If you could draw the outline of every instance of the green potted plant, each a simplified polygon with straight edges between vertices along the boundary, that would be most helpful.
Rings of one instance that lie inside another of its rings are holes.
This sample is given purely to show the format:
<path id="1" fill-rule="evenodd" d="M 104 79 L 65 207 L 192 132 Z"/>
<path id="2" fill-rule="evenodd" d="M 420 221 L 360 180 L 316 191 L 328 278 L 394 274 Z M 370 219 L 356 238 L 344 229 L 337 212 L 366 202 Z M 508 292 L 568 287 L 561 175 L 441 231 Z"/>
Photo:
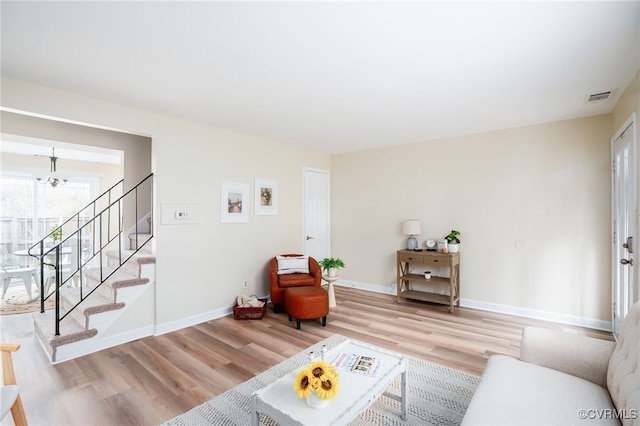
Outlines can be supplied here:
<path id="1" fill-rule="evenodd" d="M 339 258 L 329 257 L 331 258 L 325 258 L 319 261 L 319 265 L 323 270 L 327 272 L 330 277 L 336 277 L 337 269 L 346 267 L 344 261 Z"/>
<path id="2" fill-rule="evenodd" d="M 444 237 L 447 241 L 448 251 L 451 253 L 455 253 L 459 251 L 459 247 L 460 241 L 458 237 L 460 234 L 460 232 L 456 230 L 451 230 L 451 231 L 448 235 Z"/>
<path id="3" fill-rule="evenodd" d="M 62 229 L 58 224 L 54 224 L 50 229 L 50 235 L 54 242 L 56 241 L 60 241 L 62 238 L 62 233 L 63 233 Z"/>

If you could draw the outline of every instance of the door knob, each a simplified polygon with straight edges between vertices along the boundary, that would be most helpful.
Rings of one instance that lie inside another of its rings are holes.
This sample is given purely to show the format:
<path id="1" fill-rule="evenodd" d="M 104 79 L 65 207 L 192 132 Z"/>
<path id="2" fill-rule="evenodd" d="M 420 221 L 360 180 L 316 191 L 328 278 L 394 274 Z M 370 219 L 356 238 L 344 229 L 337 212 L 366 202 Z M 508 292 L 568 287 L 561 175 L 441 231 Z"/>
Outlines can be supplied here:
<path id="1" fill-rule="evenodd" d="M 306 236 L 306 240 L 310 240 L 315 238 L 314 237 L 308 236 Z"/>
<path id="2" fill-rule="evenodd" d="M 630 253 L 633 253 L 633 237 L 628 237 L 626 242 L 623 245 L 623 247 L 627 249 Z"/>
<path id="3" fill-rule="evenodd" d="M 629 264 L 627 265 L 633 265 L 633 259 L 621 259 L 621 264 L 625 265 Z"/>

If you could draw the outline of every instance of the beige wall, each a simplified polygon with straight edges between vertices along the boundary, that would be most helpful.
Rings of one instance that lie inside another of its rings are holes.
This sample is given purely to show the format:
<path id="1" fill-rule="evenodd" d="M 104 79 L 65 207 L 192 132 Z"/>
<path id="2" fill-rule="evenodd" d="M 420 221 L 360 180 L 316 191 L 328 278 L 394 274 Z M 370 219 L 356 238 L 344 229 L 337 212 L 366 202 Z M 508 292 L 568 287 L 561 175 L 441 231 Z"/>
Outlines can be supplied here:
<path id="1" fill-rule="evenodd" d="M 462 304 L 488 308 L 508 307 L 512 311 L 547 313 L 550 319 L 588 319 L 596 326 L 610 319 L 610 254 L 608 239 L 610 215 L 609 144 L 618 115 L 628 117 L 628 110 L 637 110 L 637 76 L 630 91 L 624 93 L 619 104 L 631 105 L 611 115 L 572 120 L 334 156 L 311 152 L 204 126 L 4 78 L 2 82 L 2 106 L 149 136 L 153 141 L 153 170 L 156 176 L 156 215 L 163 203 L 186 203 L 198 206 L 199 223 L 192 225 L 166 225 L 156 221 L 157 291 L 147 299 L 155 325 L 187 323 L 231 305 L 244 280 L 249 281 L 248 293 L 268 294 L 266 261 L 276 253 L 302 250 L 302 168 L 309 167 L 330 170 L 332 182 L 332 255 L 342 257 L 348 265 L 341 273 L 346 283 L 390 292 L 395 289 L 395 251 L 403 247 L 406 238 L 400 234 L 400 223 L 408 217 L 422 220 L 423 233 L 418 240 L 441 237 L 454 227 L 462 232 Z M 248 183 L 251 195 L 255 177 L 277 179 L 280 192 L 279 216 L 254 216 L 252 206 L 248 224 L 220 224 L 220 185 L 222 181 Z"/>
<path id="2" fill-rule="evenodd" d="M 229 308 L 240 293 L 268 295 L 267 261 L 277 253 L 302 251 L 302 173 L 304 167 L 330 170 L 330 159 L 328 155 L 290 147 L 279 143 L 249 137 L 206 126 L 71 94 L 2 77 L 1 99 L 3 107 L 150 137 L 152 141 L 156 216 L 160 214 L 162 203 L 197 205 L 199 223 L 187 225 L 165 225 L 160 217 L 154 222 L 157 263 L 155 293 L 145 295 L 137 312 L 126 313 L 127 324 L 119 324 L 124 333 L 129 328 L 142 327 L 148 318 L 162 330 L 210 319 L 212 312 Z M 250 204 L 249 222 L 245 224 L 221 224 L 220 195 L 222 181 L 249 184 Z M 257 216 L 253 214 L 253 181 L 257 177 L 277 180 L 279 192 L 279 214 L 275 216 Z M 242 289 L 242 281 L 248 281 L 249 289 Z"/>
<path id="3" fill-rule="evenodd" d="M 610 139 L 631 114 L 640 110 L 640 71 L 624 91 L 610 115 L 519 128 L 334 156 L 332 160 L 332 254 L 344 258 L 349 267 L 341 272 L 346 284 L 390 292 L 395 292 L 395 250 L 405 247 L 405 236 L 400 235 L 400 224 L 405 219 L 416 218 L 422 221 L 423 235 L 418 239 L 422 245 L 427 238 L 441 238 L 453 228 L 461 231 L 462 289 L 463 305 L 523 314 L 598 327 L 607 327 L 611 317 L 610 256 Z"/>
<path id="4" fill-rule="evenodd" d="M 612 113 L 612 136 L 625 122 L 634 112 L 637 113 L 640 111 L 640 70 L 639 70 L 632 81 L 620 97 Z"/>
<path id="5" fill-rule="evenodd" d="M 334 156 L 332 160 L 333 254 L 344 259 L 349 267 L 340 273 L 346 280 L 390 290 L 395 289 L 395 251 L 404 247 L 406 237 L 400 234 L 401 221 L 412 218 L 421 220 L 423 233 L 418 239 L 422 245 L 427 238 L 441 238 L 454 228 L 461 232 L 461 291 L 464 305 L 506 305 L 527 310 L 598 320 L 610 319 L 609 252 L 608 244 L 610 197 L 609 162 L 610 116 L 600 116 L 414 144 Z"/>

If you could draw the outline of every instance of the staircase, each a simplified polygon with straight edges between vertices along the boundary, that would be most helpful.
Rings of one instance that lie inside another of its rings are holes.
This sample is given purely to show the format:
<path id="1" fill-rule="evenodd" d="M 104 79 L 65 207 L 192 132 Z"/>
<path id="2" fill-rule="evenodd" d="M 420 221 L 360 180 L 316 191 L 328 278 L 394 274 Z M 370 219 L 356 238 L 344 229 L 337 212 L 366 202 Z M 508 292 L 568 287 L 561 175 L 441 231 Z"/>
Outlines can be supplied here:
<path id="1" fill-rule="evenodd" d="M 61 311 L 71 313 L 60 321 L 60 335 L 55 335 L 55 309 L 34 315 L 34 326 L 37 335 L 51 359 L 52 363 L 56 363 L 94 352 L 96 348 L 102 348 L 98 341 L 123 312 L 133 304 L 138 297 L 155 282 L 155 256 L 141 251 L 135 254 L 130 250 L 124 250 L 122 254 L 131 258 L 117 270 L 111 265 L 117 265 L 118 251 L 110 251 L 106 254 L 109 260 L 107 268 L 103 268 L 103 273 L 112 274 L 100 285 L 100 268 L 91 268 L 84 271 L 85 284 L 80 288 L 72 287 L 61 289 Z M 80 297 L 81 292 L 89 293 L 92 289 L 97 289 L 81 302 Z"/>
<path id="2" fill-rule="evenodd" d="M 48 297 L 55 297 L 56 308 L 33 315 L 36 335 L 53 364 L 72 359 L 111 346 L 105 339 L 108 331 L 126 311 L 134 306 L 137 299 L 155 283 L 155 257 L 151 251 L 152 230 L 151 223 L 151 211 L 147 213 L 146 224 L 138 218 L 138 197 L 136 189 L 135 225 L 130 232 L 122 232 L 122 216 L 124 199 L 130 195 L 131 191 L 112 202 L 109 195 L 109 206 L 103 210 L 87 223 L 92 231 L 91 239 L 97 242 L 98 250 L 93 249 L 88 253 L 78 254 L 78 268 L 64 274 L 59 253 L 54 264 L 50 263 L 51 251 L 43 252 L 44 246 L 40 242 L 41 262 L 41 289 L 45 290 L 45 265 L 53 266 L 55 284 L 53 293 L 41 297 L 41 306 Z M 58 245 L 62 247 L 70 237 L 82 242 L 88 239 L 83 226 L 79 228 L 75 237 L 70 236 Z M 109 216 L 113 208 L 117 211 L 115 219 Z M 116 233 L 111 231 L 114 222 L 118 224 Z"/>

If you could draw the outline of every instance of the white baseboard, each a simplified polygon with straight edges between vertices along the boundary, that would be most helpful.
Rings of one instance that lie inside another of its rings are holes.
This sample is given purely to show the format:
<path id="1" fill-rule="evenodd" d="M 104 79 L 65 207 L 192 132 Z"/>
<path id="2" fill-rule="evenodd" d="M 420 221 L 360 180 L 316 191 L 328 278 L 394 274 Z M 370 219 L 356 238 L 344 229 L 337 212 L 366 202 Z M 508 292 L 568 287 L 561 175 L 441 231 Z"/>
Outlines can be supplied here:
<path id="1" fill-rule="evenodd" d="M 152 335 L 153 330 L 153 326 L 149 325 L 112 336 L 102 337 L 98 338 L 96 337 L 84 340 L 59 347 L 57 351 L 57 361 L 52 361 L 51 364 L 54 365 L 83 356 L 126 343 Z M 48 349 L 41 342 L 44 352 L 48 354 Z M 37 340 L 40 341 L 39 337 Z"/>
<path id="2" fill-rule="evenodd" d="M 232 307 L 222 308 L 175 321 L 154 326 L 150 325 L 94 341 L 91 339 L 69 347 L 59 351 L 58 356 L 59 361 L 52 362 L 53 365 L 139 339 L 153 335 L 160 335 L 226 316 L 232 313 Z M 461 299 L 461 306 L 474 309 L 529 318 L 606 331 L 611 331 L 611 322 L 587 318 L 530 309 L 507 305 L 489 303 L 466 299 Z M 362 290 L 395 295 L 395 290 L 376 285 L 359 283 L 348 281 L 335 282 L 340 286 L 356 288 Z M 43 344 L 43 351 L 47 351 Z"/>
<path id="3" fill-rule="evenodd" d="M 474 309 L 517 316 L 594 329 L 607 331 L 611 331 L 611 322 L 590 318 L 582 317 L 524 308 L 516 306 L 491 303 L 462 298 L 461 301 L 461 306 Z M 232 306 L 221 308 L 168 323 L 159 324 L 155 326 L 154 335 L 159 335 L 223 317 L 232 313 Z M 338 286 L 349 287 L 363 290 L 392 295 L 396 294 L 396 285 L 383 286 L 353 281 L 341 280 L 333 283 Z"/>
<path id="4" fill-rule="evenodd" d="M 606 321 L 597 319 L 575 316 L 532 309 L 509 305 L 497 304 L 462 298 L 459 304 L 463 307 L 523 317 L 588 328 L 607 331 L 612 331 L 611 321 Z M 396 287 L 395 283 L 387 287 L 383 286 L 344 280 L 335 281 L 335 285 L 386 294 L 396 295 Z"/>
<path id="5" fill-rule="evenodd" d="M 75 344 L 65 345 L 58 349 L 57 361 L 52 363 L 52 365 L 123 344 L 152 335 L 157 336 L 219 318 L 229 315 L 232 311 L 232 307 L 222 308 L 185 318 L 179 320 L 158 325 L 151 325 L 110 336 L 84 340 Z"/>
<path id="6" fill-rule="evenodd" d="M 233 312 L 232 308 L 233 306 L 220 308 L 175 321 L 165 323 L 156 325 L 155 328 L 154 335 L 160 335 L 192 326 L 223 317 L 232 313 Z M 261 298 L 270 300 L 270 296 L 257 296 Z"/>
<path id="7" fill-rule="evenodd" d="M 174 321 L 158 325 L 151 325 L 140 328 L 115 335 L 102 338 L 95 341 L 90 339 L 92 344 L 73 353 L 69 354 L 65 354 L 64 359 L 51 363 L 54 364 L 75 358 L 130 342 L 135 340 L 154 335 L 157 336 L 219 318 L 229 315 L 232 311 L 231 307 L 226 308 L 222 308 Z"/>
<path id="8" fill-rule="evenodd" d="M 147 326 L 116 335 L 102 338 L 87 350 L 81 350 L 72 357 L 85 355 L 152 335 L 160 335 L 223 317 L 232 313 L 232 306 L 217 309 L 174 321 L 156 325 Z M 490 303 L 468 299 L 461 299 L 461 306 L 469 308 L 511 315 L 600 330 L 611 331 L 611 322 L 607 321 L 531 309 L 508 305 Z M 396 285 L 384 286 L 345 280 L 338 280 L 335 285 L 386 294 L 396 295 Z M 263 297 L 268 299 L 268 295 Z"/>
<path id="9" fill-rule="evenodd" d="M 157 336 L 199 324 L 226 316 L 232 313 L 232 307 L 223 307 L 225 308 L 220 308 L 210 311 L 184 318 L 174 321 L 156 325 L 153 334 Z"/>
<path id="10" fill-rule="evenodd" d="M 345 280 L 337 280 L 334 284 L 338 286 L 354 288 L 362 290 L 370 291 L 380 293 L 392 295 L 396 295 L 396 286 L 394 282 L 393 286 L 385 287 L 383 286 L 358 282 Z"/>
<path id="11" fill-rule="evenodd" d="M 509 305 L 496 304 L 467 299 L 461 299 L 461 306 L 475 309 L 507 314 L 517 316 L 548 321 L 557 323 L 594 329 L 608 331 L 612 331 L 611 321 L 607 321 L 596 319 L 538 310 Z"/>

